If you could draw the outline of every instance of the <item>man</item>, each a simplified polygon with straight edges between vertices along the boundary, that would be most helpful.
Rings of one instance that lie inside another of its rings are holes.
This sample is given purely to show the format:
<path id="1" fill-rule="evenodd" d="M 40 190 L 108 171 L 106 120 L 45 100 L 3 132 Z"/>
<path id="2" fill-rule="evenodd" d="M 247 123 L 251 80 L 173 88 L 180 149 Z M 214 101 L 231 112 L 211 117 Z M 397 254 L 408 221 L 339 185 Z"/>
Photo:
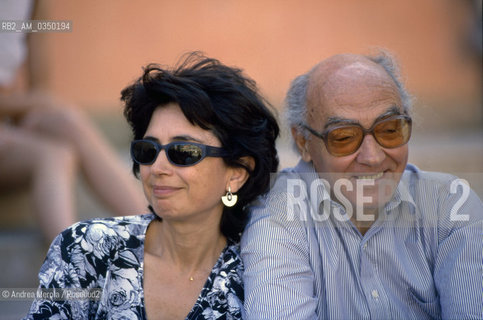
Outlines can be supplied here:
<path id="1" fill-rule="evenodd" d="M 410 98 L 398 79 L 397 70 L 390 56 L 384 53 L 376 57 L 342 54 L 324 60 L 307 73 L 295 79 L 287 95 L 288 118 L 296 145 L 302 159 L 295 168 L 284 170 L 277 178 L 269 194 L 253 206 L 251 217 L 242 239 L 242 258 L 245 264 L 245 305 L 248 319 L 454 319 L 483 319 L 483 204 L 476 194 L 461 180 L 449 175 L 422 171 L 407 163 L 409 138 L 411 133 Z"/>

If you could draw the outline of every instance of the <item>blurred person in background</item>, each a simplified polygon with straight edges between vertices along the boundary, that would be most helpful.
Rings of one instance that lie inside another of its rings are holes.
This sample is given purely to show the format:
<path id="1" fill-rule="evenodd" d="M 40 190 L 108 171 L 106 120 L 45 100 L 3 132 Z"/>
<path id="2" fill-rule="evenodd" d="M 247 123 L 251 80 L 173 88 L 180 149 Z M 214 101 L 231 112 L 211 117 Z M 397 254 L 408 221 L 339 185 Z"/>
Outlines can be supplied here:
<path id="1" fill-rule="evenodd" d="M 26 61 L 28 47 L 25 33 L 4 32 L 0 34 L 0 191 L 31 190 L 33 210 L 41 230 L 48 243 L 61 231 L 76 221 L 77 217 L 74 191 L 78 172 L 82 173 L 92 191 L 111 212 L 117 215 L 133 214 L 147 207 L 141 191 L 131 178 L 120 158 L 102 135 L 83 112 L 74 106 L 59 101 L 47 93 L 38 92 L 35 87 L 28 84 L 29 73 L 35 72 L 35 66 L 29 67 Z M 21 0 L 8 0 L 0 2 L 0 20 L 30 20 L 33 2 Z"/>
<path id="2" fill-rule="evenodd" d="M 301 159 L 296 167 L 282 171 L 268 195 L 255 204 L 241 242 L 246 297 L 245 304 L 248 319 L 482 319 L 483 203 L 465 182 L 449 174 L 426 172 L 408 163 L 408 143 L 411 133 L 411 99 L 399 78 L 397 66 L 391 56 L 385 53 L 375 56 L 341 54 L 330 57 L 293 81 L 287 95 L 287 118 Z"/>
<path id="3" fill-rule="evenodd" d="M 124 114 L 132 128 L 134 140 L 130 146 L 134 173 L 141 181 L 151 212 L 129 217 L 95 219 L 75 224 L 60 234 L 52 244 L 39 274 L 40 289 L 100 289 L 99 299 L 83 300 L 76 299 L 57 301 L 38 299 L 34 301 L 27 319 L 63 318 L 70 319 L 242 319 L 244 295 L 242 279 L 243 265 L 239 255 L 239 240 L 246 222 L 248 204 L 269 189 L 270 173 L 277 171 L 278 161 L 275 143 L 279 130 L 276 120 L 258 92 L 255 82 L 245 77 L 240 69 L 225 66 L 217 60 L 204 57 L 198 53 L 192 53 L 173 69 L 162 69 L 155 65 L 149 65 L 140 79 L 122 91 L 122 99 L 125 104 Z"/>

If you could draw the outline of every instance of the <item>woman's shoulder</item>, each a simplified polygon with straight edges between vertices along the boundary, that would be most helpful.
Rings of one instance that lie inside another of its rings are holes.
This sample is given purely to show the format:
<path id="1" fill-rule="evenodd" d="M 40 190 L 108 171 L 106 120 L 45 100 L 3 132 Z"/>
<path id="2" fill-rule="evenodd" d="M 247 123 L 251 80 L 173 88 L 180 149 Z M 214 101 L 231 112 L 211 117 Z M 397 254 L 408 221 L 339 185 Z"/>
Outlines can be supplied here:
<path id="1" fill-rule="evenodd" d="M 244 268 L 242 260 L 240 254 L 240 247 L 239 243 L 229 243 L 225 248 L 220 256 L 218 262 L 215 266 L 212 271 L 212 275 L 219 280 L 222 279 L 225 284 L 229 286 L 242 286 L 242 276 Z"/>
<path id="2" fill-rule="evenodd" d="M 222 253 L 221 257 L 224 263 L 223 265 L 243 265 L 240 254 L 240 246 L 239 242 L 229 242 Z"/>
<path id="3" fill-rule="evenodd" d="M 192 311 L 189 315 L 187 319 L 218 319 L 222 318 L 235 319 L 242 319 L 244 295 L 242 278 L 243 266 L 240 256 L 240 248 L 238 243 L 229 243 L 222 252 L 209 277 Z"/>
<path id="4" fill-rule="evenodd" d="M 121 268 L 130 267 L 138 268 L 143 254 L 145 233 L 148 225 L 155 217 L 150 214 L 143 215 L 92 219 L 76 223 L 59 234 L 51 245 L 45 262 L 41 268 L 40 275 L 44 274 L 48 275 L 50 268 L 63 270 L 71 266 L 78 272 L 77 277 L 80 282 L 77 286 L 83 287 L 105 274 L 109 265 L 113 264 Z M 50 283 L 52 279 L 44 279 L 44 284 Z"/>
<path id="5" fill-rule="evenodd" d="M 148 214 L 101 218 L 96 218 L 77 222 L 64 230 L 58 237 L 64 240 L 67 238 L 83 236 L 90 234 L 95 237 L 97 232 L 98 237 L 102 233 L 106 232 L 111 235 L 126 236 L 123 230 L 132 232 L 132 234 L 136 234 L 143 233 L 149 224 L 155 217 L 154 214 Z M 112 232 L 116 230 L 120 232 Z"/>
<path id="6" fill-rule="evenodd" d="M 95 218 L 87 220 L 80 221 L 67 228 L 67 230 L 76 228 L 80 225 L 85 226 L 90 225 L 101 224 L 112 227 L 120 225 L 122 226 L 131 225 L 135 226 L 136 225 L 146 225 L 150 223 L 155 217 L 155 215 L 151 213 L 146 214 L 123 216 L 109 217 Z"/>
<path id="7" fill-rule="evenodd" d="M 49 255 L 53 254 L 53 252 L 60 251 L 64 259 L 67 259 L 74 254 L 81 253 L 87 255 L 91 255 L 95 258 L 102 260 L 112 256 L 115 251 L 126 249 L 141 248 L 144 241 L 145 235 L 148 224 L 156 217 L 152 214 L 143 214 L 145 215 L 125 216 L 120 217 L 98 218 L 77 222 L 59 234 L 50 246 Z"/>

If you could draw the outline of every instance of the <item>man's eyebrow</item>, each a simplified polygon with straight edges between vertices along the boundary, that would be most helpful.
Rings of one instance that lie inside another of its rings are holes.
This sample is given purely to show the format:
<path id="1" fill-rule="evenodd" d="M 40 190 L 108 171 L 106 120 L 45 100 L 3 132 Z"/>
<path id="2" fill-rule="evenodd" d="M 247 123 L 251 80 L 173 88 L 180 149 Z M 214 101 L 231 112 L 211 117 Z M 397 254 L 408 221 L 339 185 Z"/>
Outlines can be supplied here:
<path id="1" fill-rule="evenodd" d="M 346 124 L 359 124 L 358 120 L 344 118 L 336 116 L 331 116 L 333 117 L 329 117 L 325 125 L 323 130 L 327 130 L 330 126 L 331 127 L 335 125 Z M 385 112 L 377 117 L 374 122 L 376 122 L 387 117 L 395 115 L 401 115 L 402 113 L 400 109 L 401 108 L 396 105 L 392 105 L 392 106 L 388 108 Z"/>
<path id="2" fill-rule="evenodd" d="M 329 117 L 323 129 L 324 131 L 330 127 L 335 126 L 333 125 L 348 124 L 358 124 L 359 122 L 355 120 L 344 118 L 336 116 L 331 116 L 333 117 Z"/>
<path id="3" fill-rule="evenodd" d="M 403 114 L 398 106 L 394 105 L 390 107 L 386 110 L 386 112 L 378 116 L 374 122 L 378 122 L 377 121 L 387 117 L 395 115 L 399 115 Z"/>

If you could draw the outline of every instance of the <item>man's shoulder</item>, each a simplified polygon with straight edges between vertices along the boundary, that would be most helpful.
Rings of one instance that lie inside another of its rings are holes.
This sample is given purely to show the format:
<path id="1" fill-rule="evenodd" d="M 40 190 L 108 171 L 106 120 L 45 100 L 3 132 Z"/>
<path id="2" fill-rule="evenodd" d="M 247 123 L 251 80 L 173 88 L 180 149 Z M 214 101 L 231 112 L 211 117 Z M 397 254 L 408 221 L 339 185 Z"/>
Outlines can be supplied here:
<path id="1" fill-rule="evenodd" d="M 284 169 L 279 172 L 272 175 L 270 191 L 266 195 L 271 196 L 282 193 L 287 193 L 287 186 L 296 185 L 305 185 L 310 184 L 314 180 L 319 179 L 319 177 L 315 171 L 311 163 L 301 161 L 294 167 L 289 167 Z"/>
<path id="2" fill-rule="evenodd" d="M 312 212 L 311 203 L 309 197 L 311 182 L 319 178 L 310 163 L 299 163 L 296 167 L 284 169 L 276 174 L 272 175 L 271 187 L 269 192 L 257 198 L 249 207 L 249 221 L 248 225 L 267 219 L 276 224 L 280 223 L 287 227 L 290 226 L 298 226 L 306 222 Z"/>
<path id="3" fill-rule="evenodd" d="M 411 199 L 421 213 L 422 218 L 435 218 L 441 223 L 448 222 L 448 225 L 452 225 L 456 222 L 463 221 L 467 221 L 463 225 L 482 220 L 483 216 L 483 205 L 481 199 L 471 187 L 468 181 L 452 174 L 438 172 L 424 171 L 413 165 L 408 165 L 401 179 L 399 191 L 404 193 Z M 434 217 L 430 213 L 434 212 Z"/>
<path id="4" fill-rule="evenodd" d="M 408 181 L 424 183 L 439 184 L 444 185 L 450 183 L 456 179 L 458 179 L 458 177 L 452 174 L 440 172 L 422 170 L 416 166 L 412 164 L 408 164 L 405 169 L 402 179 L 404 181 Z"/>
<path id="5" fill-rule="evenodd" d="M 286 202 L 287 196 L 291 196 L 293 192 L 290 192 L 294 185 L 304 185 L 303 172 L 298 171 L 296 167 L 290 167 L 284 169 L 279 172 L 272 174 L 271 179 L 270 190 L 266 193 L 258 197 L 257 200 L 252 203 L 252 207 L 260 208 L 261 206 L 266 207 L 266 206 L 275 205 L 281 202 Z"/>
<path id="6" fill-rule="evenodd" d="M 426 171 L 420 169 L 414 165 L 408 164 L 401 179 L 401 185 L 407 188 L 412 195 L 421 193 L 425 193 L 428 196 L 434 196 L 438 195 L 444 197 L 457 193 L 460 188 L 466 191 L 472 190 L 469 182 L 464 179 L 449 173 Z"/>

